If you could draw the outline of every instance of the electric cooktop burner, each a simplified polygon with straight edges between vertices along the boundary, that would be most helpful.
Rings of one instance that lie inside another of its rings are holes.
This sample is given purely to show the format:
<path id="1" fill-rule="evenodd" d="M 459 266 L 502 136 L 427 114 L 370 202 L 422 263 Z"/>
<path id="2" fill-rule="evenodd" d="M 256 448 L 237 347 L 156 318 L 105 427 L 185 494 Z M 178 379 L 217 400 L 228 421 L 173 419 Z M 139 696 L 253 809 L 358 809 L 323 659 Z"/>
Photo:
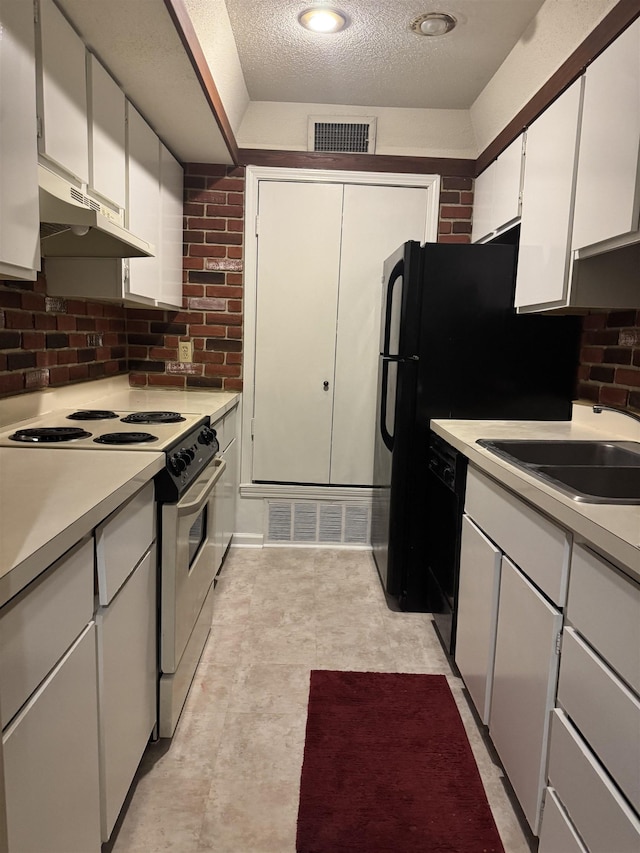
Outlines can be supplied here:
<path id="1" fill-rule="evenodd" d="M 121 419 L 125 423 L 143 424 L 148 423 L 155 424 L 180 422 L 186 420 L 183 416 L 176 412 L 164 411 L 152 411 L 148 412 L 135 412 Z"/>
<path id="2" fill-rule="evenodd" d="M 79 410 L 67 416 L 67 419 L 76 420 L 101 420 L 118 418 L 118 416 L 115 412 L 107 410 Z"/>
<path id="3" fill-rule="evenodd" d="M 40 428 L 33 428 L 21 429 L 9 437 L 13 441 L 40 443 L 66 442 L 91 437 L 91 433 L 77 427 L 44 427 Z"/>
<path id="4" fill-rule="evenodd" d="M 98 443 L 111 445 L 128 444 L 137 444 L 150 442 L 158 440 L 156 436 L 145 432 L 116 432 L 112 433 L 106 433 L 94 439 L 94 442 Z"/>

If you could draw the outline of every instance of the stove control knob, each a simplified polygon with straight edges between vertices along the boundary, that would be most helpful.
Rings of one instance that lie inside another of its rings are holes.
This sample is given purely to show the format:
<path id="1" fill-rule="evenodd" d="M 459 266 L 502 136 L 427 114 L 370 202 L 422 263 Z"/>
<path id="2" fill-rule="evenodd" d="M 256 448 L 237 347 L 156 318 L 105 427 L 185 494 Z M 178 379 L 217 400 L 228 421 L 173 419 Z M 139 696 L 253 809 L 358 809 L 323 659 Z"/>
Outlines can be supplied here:
<path id="1" fill-rule="evenodd" d="M 177 475 L 184 471 L 187 467 L 185 461 L 181 457 L 180 453 L 177 453 L 170 457 L 169 461 L 169 465 L 172 472 Z"/>
<path id="2" fill-rule="evenodd" d="M 214 441 L 216 434 L 215 430 L 208 427 L 204 427 L 200 433 L 198 437 L 198 442 L 207 446 L 210 445 Z"/>
<path id="3" fill-rule="evenodd" d="M 177 456 L 184 464 L 183 470 L 191 464 L 191 462 L 195 455 L 193 451 L 181 448 L 177 455 Z"/>

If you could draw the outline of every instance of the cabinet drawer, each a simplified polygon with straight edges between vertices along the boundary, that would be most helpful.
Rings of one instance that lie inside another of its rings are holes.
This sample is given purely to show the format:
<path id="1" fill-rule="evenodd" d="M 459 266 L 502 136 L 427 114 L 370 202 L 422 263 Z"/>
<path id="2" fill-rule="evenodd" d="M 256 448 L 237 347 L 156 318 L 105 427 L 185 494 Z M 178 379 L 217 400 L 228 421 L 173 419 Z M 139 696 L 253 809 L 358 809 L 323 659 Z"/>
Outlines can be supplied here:
<path id="1" fill-rule="evenodd" d="M 562 711 L 555 709 L 552 714 L 552 725 L 549 767 L 549 780 L 565 807 L 568 814 L 589 851 L 593 853 L 636 853 L 640 848 L 640 822 L 610 780 L 583 740 Z"/>
<path id="2" fill-rule="evenodd" d="M 538 853 L 588 853 L 581 841 L 559 800 L 553 788 L 547 788 L 546 793 Z"/>
<path id="3" fill-rule="evenodd" d="M 491 480 L 470 467 L 468 472 L 466 492 L 465 511 L 482 529 L 555 604 L 561 606 L 565 605 L 571 540 L 570 534 L 554 524 Z"/>
<path id="4" fill-rule="evenodd" d="M 573 629 L 567 628 L 564 633 L 559 680 L 558 701 L 635 808 L 640 813 L 640 701 L 613 673 L 581 639 Z"/>
<path id="5" fill-rule="evenodd" d="M 76 546 L 48 569 L 0 611 L 0 692 L 2 696 L 1 716 L 2 728 L 6 725 L 61 658 L 92 618 L 94 602 L 94 564 L 93 541 L 88 540 Z"/>
<path id="6" fill-rule="evenodd" d="M 569 621 L 614 669 L 636 692 L 640 694 L 640 585 L 621 573 L 612 565 L 585 547 L 576 546 L 573 553 L 567 615 Z"/>
<path id="7" fill-rule="evenodd" d="M 113 597 L 148 549 L 155 537 L 155 516 L 154 485 L 151 481 L 123 506 L 117 510 L 96 529 L 96 557 L 99 599 L 100 605 L 106 605 Z"/>

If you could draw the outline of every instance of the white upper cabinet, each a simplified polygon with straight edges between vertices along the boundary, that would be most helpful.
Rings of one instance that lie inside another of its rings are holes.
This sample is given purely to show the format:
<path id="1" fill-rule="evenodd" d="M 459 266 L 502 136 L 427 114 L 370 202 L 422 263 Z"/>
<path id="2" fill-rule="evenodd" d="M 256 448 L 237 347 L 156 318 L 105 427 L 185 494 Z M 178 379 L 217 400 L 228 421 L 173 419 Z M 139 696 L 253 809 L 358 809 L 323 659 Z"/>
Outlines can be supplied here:
<path id="1" fill-rule="evenodd" d="M 153 304 L 158 297 L 161 272 L 158 248 L 160 244 L 160 142 L 156 134 L 132 105 L 127 103 L 127 174 L 128 178 L 127 225 L 130 231 L 151 243 L 155 248 L 155 258 L 132 258 L 129 263 L 130 275 L 126 288 L 128 296 Z"/>
<path id="2" fill-rule="evenodd" d="M 640 204 L 640 18 L 626 30 L 586 70 L 581 134 L 577 176 L 572 249 L 578 250 L 630 234 L 638 238 Z"/>
<path id="3" fill-rule="evenodd" d="M 572 224 L 576 160 L 582 89 L 582 78 L 568 89 L 528 128 L 523 193 L 520 241 L 517 270 L 515 300 L 516 307 L 530 310 L 566 305 L 570 259 L 569 249 Z"/>
<path id="4" fill-rule="evenodd" d="M 85 46 L 83 42 L 51 0 L 40 0 L 37 27 L 37 74 L 38 114 L 40 123 L 39 150 L 40 155 L 84 184 L 89 183 L 89 156 L 87 110 L 87 88 Z"/>
<path id="5" fill-rule="evenodd" d="M 89 99 L 90 180 L 89 191 L 118 208 L 125 208 L 126 203 L 125 120 L 125 96 L 117 84 L 93 55 L 87 54 L 88 91 Z"/>
<path id="6" fill-rule="evenodd" d="M 20 0 L 0 0 L 0 86 L 2 93 L 0 101 L 0 278 L 35 279 L 40 266 L 38 183 L 37 174 L 37 147 L 33 11 L 31 5 Z"/>
<path id="7" fill-rule="evenodd" d="M 520 134 L 475 181 L 473 222 L 472 227 L 472 242 L 485 242 L 517 223 L 521 212 L 521 188 L 523 169 L 524 134 Z"/>
<path id="8" fill-rule="evenodd" d="M 182 308 L 182 270 L 183 248 L 183 187 L 184 183 L 183 168 L 165 146 L 160 144 L 160 215 L 161 219 L 160 234 L 161 238 L 157 253 L 160 257 L 160 276 L 158 304 L 178 308 Z"/>

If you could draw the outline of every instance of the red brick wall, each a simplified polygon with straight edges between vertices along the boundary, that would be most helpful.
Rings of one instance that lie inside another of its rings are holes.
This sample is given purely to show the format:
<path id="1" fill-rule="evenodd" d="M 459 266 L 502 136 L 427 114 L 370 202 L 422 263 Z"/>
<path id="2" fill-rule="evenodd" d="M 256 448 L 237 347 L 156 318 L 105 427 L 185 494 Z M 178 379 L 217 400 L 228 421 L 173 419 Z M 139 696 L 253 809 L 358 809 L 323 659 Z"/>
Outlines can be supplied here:
<path id="1" fill-rule="evenodd" d="M 135 386 L 160 386 L 242 390 L 243 228 L 244 202 L 244 169 L 205 164 L 188 164 L 185 171 L 184 247 L 183 270 L 183 306 L 181 312 L 138 309 L 127 309 L 130 381 Z M 178 345 L 180 340 L 192 340 L 194 350 L 193 362 L 185 364 L 178 363 Z"/>
<path id="2" fill-rule="evenodd" d="M 591 313 L 584 318 L 578 385 L 578 393 L 581 398 L 596 402 L 640 410 L 640 310 L 622 310 L 618 311 Z"/>
<path id="3" fill-rule="evenodd" d="M 471 225 L 473 205 L 473 183 L 471 178 L 447 177 L 442 177 L 439 207 L 438 242 L 445 243 L 471 243 Z"/>
<path id="4" fill-rule="evenodd" d="M 125 311 L 121 306 L 71 299 L 47 298 L 44 275 L 35 282 L 16 282 L 0 281 L 0 397 L 73 382 L 113 375 L 127 370 L 126 356 Z"/>

